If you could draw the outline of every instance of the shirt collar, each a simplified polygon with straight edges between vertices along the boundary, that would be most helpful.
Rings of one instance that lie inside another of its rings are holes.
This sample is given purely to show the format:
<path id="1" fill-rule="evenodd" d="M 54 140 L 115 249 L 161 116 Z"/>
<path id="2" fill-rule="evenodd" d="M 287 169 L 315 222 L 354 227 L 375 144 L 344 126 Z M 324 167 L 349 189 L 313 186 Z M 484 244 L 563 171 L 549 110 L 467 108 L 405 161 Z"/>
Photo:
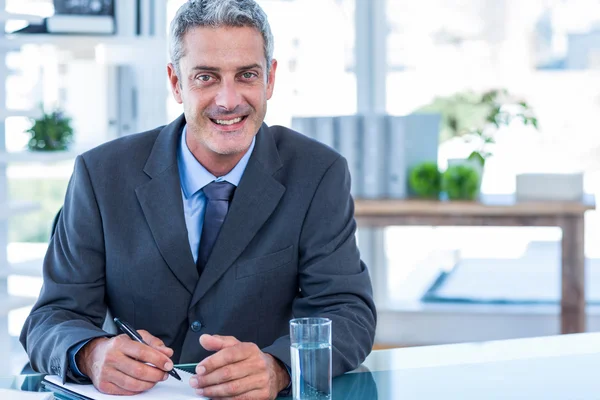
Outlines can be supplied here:
<path id="1" fill-rule="evenodd" d="M 178 153 L 178 165 L 180 173 L 180 181 L 183 193 L 186 199 L 193 195 L 205 186 L 213 181 L 226 181 L 238 187 L 255 145 L 255 136 L 250 146 L 244 155 L 232 170 L 222 177 L 215 177 L 205 168 L 196 159 L 189 149 L 186 142 L 187 128 L 185 124 L 181 137 Z"/>

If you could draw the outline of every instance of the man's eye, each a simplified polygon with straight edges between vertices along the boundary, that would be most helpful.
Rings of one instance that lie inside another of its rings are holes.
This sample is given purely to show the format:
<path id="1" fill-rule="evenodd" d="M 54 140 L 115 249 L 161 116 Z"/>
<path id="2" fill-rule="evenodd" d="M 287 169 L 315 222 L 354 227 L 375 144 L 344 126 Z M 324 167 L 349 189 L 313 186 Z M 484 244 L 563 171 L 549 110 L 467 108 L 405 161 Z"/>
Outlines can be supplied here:
<path id="1" fill-rule="evenodd" d="M 208 75 L 198 75 L 196 79 L 201 81 L 203 82 L 207 82 L 212 78 Z"/>
<path id="2" fill-rule="evenodd" d="M 257 75 L 251 72 L 246 72 L 242 74 L 242 77 L 245 79 L 250 79 Z"/>

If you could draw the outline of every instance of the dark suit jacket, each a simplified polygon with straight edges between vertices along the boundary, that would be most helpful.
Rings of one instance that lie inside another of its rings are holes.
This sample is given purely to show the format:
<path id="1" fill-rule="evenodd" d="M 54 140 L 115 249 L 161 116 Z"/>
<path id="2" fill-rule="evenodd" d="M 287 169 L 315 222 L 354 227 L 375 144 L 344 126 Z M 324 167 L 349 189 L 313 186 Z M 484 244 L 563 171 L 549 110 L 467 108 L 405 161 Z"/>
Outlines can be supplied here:
<path id="1" fill-rule="evenodd" d="M 358 366 L 370 351 L 373 343 L 376 317 L 368 271 L 360 259 L 356 243 L 349 173 L 345 159 L 327 147 L 284 127 L 263 125 L 257 134 L 255 148 L 232 201 L 220 234 L 202 275 L 198 275 L 188 242 L 176 154 L 184 121 L 183 115 L 166 127 L 118 139 L 100 146 L 78 157 L 67 191 L 63 210 L 44 261 L 43 272 L 44 283 L 40 296 L 24 326 L 20 338 L 36 371 L 66 376 L 68 368 L 67 351 L 82 340 L 107 335 L 101 328 L 108 308 L 113 314 L 159 337 L 174 350 L 173 361 L 181 363 L 198 362 L 210 354 L 199 345 L 199 336 L 204 333 L 236 336 L 241 341 L 253 342 L 290 366 L 289 318 L 319 316 L 332 318 L 333 356 L 333 374 L 339 375 Z"/>

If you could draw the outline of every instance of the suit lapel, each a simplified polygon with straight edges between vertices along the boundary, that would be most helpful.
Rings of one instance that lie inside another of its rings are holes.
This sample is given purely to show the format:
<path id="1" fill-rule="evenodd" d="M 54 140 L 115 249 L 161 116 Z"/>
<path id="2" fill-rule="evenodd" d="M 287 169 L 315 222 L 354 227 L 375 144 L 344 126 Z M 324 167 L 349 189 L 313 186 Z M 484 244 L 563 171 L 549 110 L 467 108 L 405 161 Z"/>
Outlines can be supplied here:
<path id="1" fill-rule="evenodd" d="M 256 144 L 230 206 L 229 210 L 209 259 L 196 287 L 190 306 L 193 307 L 218 280 L 235 261 L 253 238 L 278 205 L 285 189 L 273 176 L 274 172 L 281 168 L 281 163 L 274 139 L 267 126 L 263 124 L 256 137 Z"/>
<path id="2" fill-rule="evenodd" d="M 190 249 L 184 215 L 180 181 L 177 160 L 177 148 L 185 120 L 182 116 L 161 130 L 158 136 L 145 166 L 144 170 L 152 179 L 148 182 L 136 188 L 136 194 L 159 251 L 174 274 L 186 289 L 192 294 L 198 279 L 198 275 Z"/>

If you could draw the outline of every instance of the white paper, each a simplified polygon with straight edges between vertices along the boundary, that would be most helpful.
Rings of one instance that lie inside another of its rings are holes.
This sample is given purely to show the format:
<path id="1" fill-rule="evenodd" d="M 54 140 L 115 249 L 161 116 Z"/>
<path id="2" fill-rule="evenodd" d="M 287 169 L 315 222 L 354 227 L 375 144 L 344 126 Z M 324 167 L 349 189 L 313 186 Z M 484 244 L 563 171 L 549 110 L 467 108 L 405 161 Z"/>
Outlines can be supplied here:
<path id="1" fill-rule="evenodd" d="M 0 389 L 0 399 L 5 400 L 52 400 L 54 397 L 52 393 L 46 392 L 30 392 L 13 390 L 5 389 Z"/>
<path id="2" fill-rule="evenodd" d="M 207 398 L 196 395 L 195 391 L 189 384 L 189 379 L 193 375 L 187 372 L 177 369 L 177 372 L 182 379 L 181 382 L 169 375 L 168 380 L 158 383 L 151 389 L 145 392 L 132 396 L 107 395 L 100 392 L 92 385 L 83 385 L 71 383 L 67 383 L 63 384 L 60 377 L 53 375 L 46 376 L 44 379 L 54 384 L 84 396 L 97 400 L 101 400 L 118 399 L 123 400 L 126 398 L 145 399 L 150 400 L 158 399 L 183 400 L 208 400 Z"/>

